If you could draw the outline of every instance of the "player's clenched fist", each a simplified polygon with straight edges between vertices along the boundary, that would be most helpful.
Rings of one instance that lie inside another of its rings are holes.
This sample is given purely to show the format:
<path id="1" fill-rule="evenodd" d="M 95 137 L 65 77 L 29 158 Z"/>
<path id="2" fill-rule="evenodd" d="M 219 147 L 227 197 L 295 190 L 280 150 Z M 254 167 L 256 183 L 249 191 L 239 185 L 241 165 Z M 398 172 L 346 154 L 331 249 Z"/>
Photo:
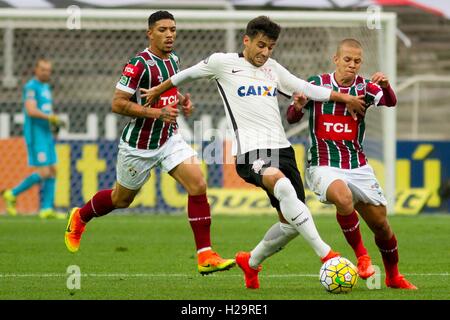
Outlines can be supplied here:
<path id="1" fill-rule="evenodd" d="M 182 106 L 182 110 L 185 117 L 189 117 L 192 113 L 194 109 L 194 107 L 191 100 L 190 99 L 190 94 L 188 93 L 186 93 L 183 100 L 180 99 L 180 102 Z"/>
<path id="2" fill-rule="evenodd" d="M 176 119 L 179 113 L 179 111 L 176 107 L 176 106 L 178 102 L 175 102 L 175 103 L 168 105 L 160 109 L 160 117 L 159 115 L 158 119 L 165 122 L 173 123 L 176 123 Z"/>
<path id="3" fill-rule="evenodd" d="M 308 99 L 304 93 L 300 92 L 294 92 L 292 98 L 293 96 L 293 104 L 296 111 L 301 111 L 303 107 L 307 104 L 308 100 Z"/>
<path id="4" fill-rule="evenodd" d="M 385 74 L 381 72 L 376 72 L 376 73 L 372 75 L 371 82 L 378 84 L 381 88 L 385 88 L 389 87 L 389 80 Z"/>

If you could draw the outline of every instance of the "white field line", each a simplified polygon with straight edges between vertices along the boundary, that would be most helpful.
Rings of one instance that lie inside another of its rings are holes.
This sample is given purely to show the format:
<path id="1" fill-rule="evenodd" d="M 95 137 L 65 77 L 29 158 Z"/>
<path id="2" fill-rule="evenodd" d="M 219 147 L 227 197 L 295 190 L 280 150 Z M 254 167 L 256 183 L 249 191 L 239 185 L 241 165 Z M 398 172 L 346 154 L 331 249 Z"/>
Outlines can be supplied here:
<path id="1" fill-rule="evenodd" d="M 158 273 L 89 273 L 87 274 L 81 274 L 82 277 L 102 277 L 104 278 L 109 277 L 132 278 L 148 278 L 157 277 L 161 278 L 168 277 L 166 278 L 175 277 L 187 277 L 199 276 L 197 274 L 193 275 L 194 274 Z M 12 273 L 3 273 L 5 274 L 0 274 L 0 278 L 31 278 L 35 277 L 40 278 L 67 277 L 74 274 L 64 273 L 18 273 L 20 274 Z M 315 274 L 276 274 L 274 275 L 263 275 L 264 278 L 284 278 L 307 277 L 319 277 Z M 443 276 L 445 277 L 450 276 L 450 273 L 402 273 L 406 276 Z M 226 275 L 220 274 L 220 277 L 242 277 L 242 275 Z"/>

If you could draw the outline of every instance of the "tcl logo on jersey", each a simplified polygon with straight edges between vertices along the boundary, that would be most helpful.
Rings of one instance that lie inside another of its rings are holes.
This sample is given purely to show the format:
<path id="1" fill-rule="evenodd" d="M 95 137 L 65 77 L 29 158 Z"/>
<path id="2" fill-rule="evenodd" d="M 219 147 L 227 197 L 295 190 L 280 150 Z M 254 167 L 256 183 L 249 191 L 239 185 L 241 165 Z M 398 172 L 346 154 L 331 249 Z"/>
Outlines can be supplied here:
<path id="1" fill-rule="evenodd" d="M 173 87 L 162 94 L 161 95 L 159 99 L 158 107 L 161 108 L 168 105 L 178 102 L 178 92 L 177 87 Z"/>
<path id="2" fill-rule="evenodd" d="M 316 133 L 317 137 L 321 139 L 332 140 L 356 140 L 357 136 L 357 130 L 358 122 L 354 120 L 351 116 L 339 116 L 327 114 L 321 114 L 316 119 Z"/>
<path id="3" fill-rule="evenodd" d="M 249 86 L 242 86 L 238 88 L 237 93 L 240 97 L 249 96 L 264 96 L 273 97 L 277 95 L 277 89 L 276 87 L 268 86 L 257 86 L 251 85 Z"/>
<path id="4" fill-rule="evenodd" d="M 123 74 L 124 75 L 128 77 L 133 77 L 137 76 L 138 71 L 138 67 L 134 65 L 130 64 L 128 64 L 124 67 Z"/>
<path id="5" fill-rule="evenodd" d="M 164 106 L 175 103 L 177 100 L 177 95 L 173 95 L 169 96 L 164 96 L 166 97 L 161 96 L 160 99 L 160 103 Z"/>

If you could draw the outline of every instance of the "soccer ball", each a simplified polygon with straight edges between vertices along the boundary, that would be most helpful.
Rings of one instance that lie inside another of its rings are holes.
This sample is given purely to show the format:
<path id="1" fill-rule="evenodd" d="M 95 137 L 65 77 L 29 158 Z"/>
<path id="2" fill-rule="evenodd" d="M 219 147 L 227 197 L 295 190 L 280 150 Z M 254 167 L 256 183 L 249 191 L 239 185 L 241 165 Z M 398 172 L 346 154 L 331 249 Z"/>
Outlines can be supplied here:
<path id="1" fill-rule="evenodd" d="M 319 277 L 320 282 L 325 288 L 328 292 L 335 293 L 346 293 L 351 291 L 355 285 L 358 278 L 357 269 L 348 259 L 341 257 L 337 257 L 330 259 L 323 264 L 320 270 Z"/>

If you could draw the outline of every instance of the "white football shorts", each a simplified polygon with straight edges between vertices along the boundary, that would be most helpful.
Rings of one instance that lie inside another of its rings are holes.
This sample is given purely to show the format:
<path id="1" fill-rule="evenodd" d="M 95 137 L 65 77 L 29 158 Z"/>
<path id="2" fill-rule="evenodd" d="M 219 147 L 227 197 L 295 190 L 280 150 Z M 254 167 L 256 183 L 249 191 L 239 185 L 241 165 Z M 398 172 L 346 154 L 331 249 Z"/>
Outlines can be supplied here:
<path id="1" fill-rule="evenodd" d="M 325 203 L 329 203 L 326 198 L 326 191 L 332 182 L 339 179 L 344 181 L 348 186 L 352 193 L 354 203 L 361 202 L 367 204 L 371 204 L 376 206 L 381 205 L 386 206 L 387 202 L 382 189 L 377 180 L 371 166 L 367 164 L 368 165 L 353 169 L 342 169 L 334 167 L 324 166 L 312 166 L 306 169 L 305 176 L 307 184 L 310 190 L 316 194 L 321 202 Z"/>
<path id="2" fill-rule="evenodd" d="M 117 181 L 119 184 L 131 190 L 138 190 L 143 186 L 150 176 L 151 169 L 158 166 L 165 172 L 169 172 L 181 163 L 197 154 L 184 140 L 180 134 L 175 134 L 169 138 L 163 146 L 157 149 L 151 150 L 138 149 L 130 147 L 126 142 L 120 141 L 116 167 Z"/>

